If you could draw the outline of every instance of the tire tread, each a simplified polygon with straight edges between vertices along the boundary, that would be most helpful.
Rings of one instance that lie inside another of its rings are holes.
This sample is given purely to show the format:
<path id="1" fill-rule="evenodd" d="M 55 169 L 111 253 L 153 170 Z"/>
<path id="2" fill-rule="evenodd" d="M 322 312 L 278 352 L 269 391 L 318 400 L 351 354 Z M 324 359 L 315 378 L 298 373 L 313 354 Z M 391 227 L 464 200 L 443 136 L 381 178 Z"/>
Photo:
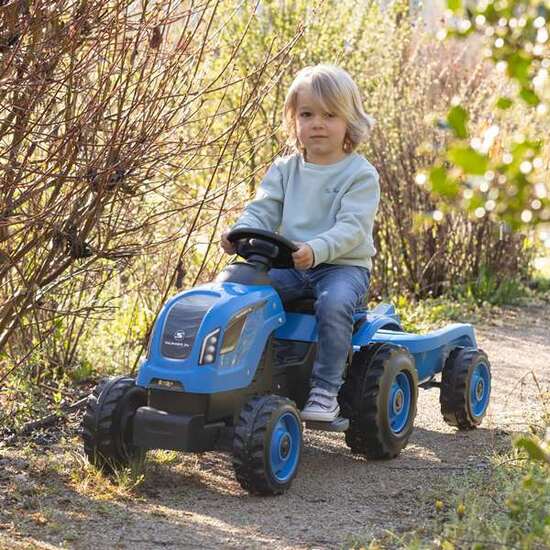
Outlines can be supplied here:
<path id="1" fill-rule="evenodd" d="M 264 462 L 264 445 L 266 432 L 273 413 L 285 405 L 295 407 L 292 401 L 284 397 L 273 395 L 267 396 L 253 396 L 242 408 L 234 431 L 233 448 L 233 465 L 236 477 L 242 487 L 251 494 L 262 495 L 272 495 L 284 493 L 288 488 L 292 479 L 282 485 L 274 484 L 266 471 L 267 466 Z"/>
<path id="2" fill-rule="evenodd" d="M 84 416 L 82 422 L 82 436 L 85 453 L 90 463 L 101 469 L 112 470 L 117 467 L 127 466 L 132 459 L 140 458 L 141 452 L 129 449 L 129 453 L 122 452 L 114 436 L 113 432 L 119 429 L 117 416 L 119 412 L 117 408 L 126 393 L 135 387 L 135 381 L 132 377 L 119 377 L 104 379 L 95 387 L 88 399 Z"/>
<path id="3" fill-rule="evenodd" d="M 364 455 L 370 459 L 386 459 L 395 458 L 406 444 L 412 430 L 412 426 L 404 437 L 400 438 L 399 444 L 384 437 L 386 430 L 381 425 L 380 418 L 385 412 L 379 410 L 378 397 L 380 393 L 384 373 L 389 361 L 398 353 L 410 356 L 414 374 L 411 382 L 413 395 L 410 415 L 413 420 L 416 413 L 416 397 L 417 387 L 416 372 L 414 368 L 414 360 L 409 352 L 405 348 L 382 343 L 366 346 L 354 355 L 348 379 L 344 385 L 343 392 L 343 410 L 347 411 L 350 421 L 350 426 L 345 435 L 346 442 L 352 453 Z"/>
<path id="4" fill-rule="evenodd" d="M 463 348 L 453 348 L 446 361 L 442 373 L 440 400 L 441 411 L 444 421 L 448 424 L 461 430 L 474 429 L 480 424 L 485 412 L 480 417 L 475 418 L 470 414 L 469 403 L 469 371 L 481 356 L 490 370 L 488 358 L 483 350 L 469 347 Z"/>

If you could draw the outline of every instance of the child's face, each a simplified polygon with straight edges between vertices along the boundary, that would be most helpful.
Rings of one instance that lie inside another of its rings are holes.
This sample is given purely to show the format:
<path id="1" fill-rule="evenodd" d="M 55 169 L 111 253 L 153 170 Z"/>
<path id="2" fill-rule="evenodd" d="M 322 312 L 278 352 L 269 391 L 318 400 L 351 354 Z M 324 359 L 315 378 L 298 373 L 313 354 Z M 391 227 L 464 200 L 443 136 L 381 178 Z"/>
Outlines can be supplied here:
<path id="1" fill-rule="evenodd" d="M 330 112 L 326 112 L 313 96 L 307 87 L 303 87 L 298 92 L 295 118 L 296 132 L 298 139 L 306 151 L 306 161 L 321 164 L 333 164 L 346 156 L 344 149 L 344 140 L 346 135 L 347 125 L 346 120 Z"/>

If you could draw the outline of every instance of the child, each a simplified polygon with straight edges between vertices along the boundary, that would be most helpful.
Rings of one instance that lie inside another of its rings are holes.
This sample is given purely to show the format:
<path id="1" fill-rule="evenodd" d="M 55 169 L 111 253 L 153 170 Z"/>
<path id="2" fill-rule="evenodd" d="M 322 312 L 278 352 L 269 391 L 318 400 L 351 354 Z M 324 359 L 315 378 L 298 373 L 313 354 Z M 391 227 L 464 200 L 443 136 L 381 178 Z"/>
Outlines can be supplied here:
<path id="1" fill-rule="evenodd" d="M 301 69 L 287 92 L 284 107 L 284 123 L 294 154 L 276 159 L 266 174 L 255 196 L 233 227 L 248 227 L 276 231 L 295 242 L 300 247 L 293 255 L 295 269 L 271 269 L 269 273 L 273 285 L 285 303 L 301 297 L 316 297 L 315 310 L 318 326 L 318 349 L 312 372 L 309 398 L 301 414 L 303 420 L 332 421 L 340 415 L 337 397 L 351 342 L 354 309 L 363 303 L 369 285 L 371 258 L 375 253 L 372 232 L 380 195 L 377 171 L 365 158 L 353 151 L 366 137 L 373 121 L 364 113 L 358 88 L 348 73 L 335 66 L 322 64 Z M 228 231 L 224 231 L 221 244 L 225 252 L 234 253 L 234 246 L 227 239 Z"/>

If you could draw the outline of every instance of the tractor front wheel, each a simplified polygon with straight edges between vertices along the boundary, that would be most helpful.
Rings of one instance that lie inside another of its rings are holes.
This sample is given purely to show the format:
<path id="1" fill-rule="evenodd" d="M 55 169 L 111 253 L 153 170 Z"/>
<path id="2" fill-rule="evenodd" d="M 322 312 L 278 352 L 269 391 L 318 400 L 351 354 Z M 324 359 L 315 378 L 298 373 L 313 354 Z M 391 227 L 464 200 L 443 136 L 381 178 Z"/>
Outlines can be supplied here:
<path id="1" fill-rule="evenodd" d="M 234 431 L 233 450 L 233 465 L 237 479 L 243 488 L 253 494 L 268 495 L 281 494 L 288 490 L 297 472 L 302 450 L 302 426 L 300 416 L 293 402 L 286 398 L 274 395 L 252 397 L 243 407 Z"/>
<path id="2" fill-rule="evenodd" d="M 136 386 L 133 378 L 127 377 L 112 377 L 99 383 L 88 398 L 86 411 L 82 423 L 82 434 L 85 453 L 90 462 L 97 467 L 111 473 L 118 468 L 126 466 L 133 462 L 141 462 L 145 455 L 145 450 L 132 444 L 133 428 L 132 421 L 138 408 L 147 404 L 146 393 L 144 389 Z"/>
<path id="3" fill-rule="evenodd" d="M 414 419 L 416 414 L 418 390 L 418 379 L 413 356 L 404 348 L 387 344 L 374 344 L 363 348 L 354 354 L 348 375 L 340 396 L 343 411 L 350 419 L 350 426 L 345 435 L 346 442 L 352 453 L 361 454 L 371 459 L 387 459 L 396 457 L 406 445 L 414 426 Z"/>

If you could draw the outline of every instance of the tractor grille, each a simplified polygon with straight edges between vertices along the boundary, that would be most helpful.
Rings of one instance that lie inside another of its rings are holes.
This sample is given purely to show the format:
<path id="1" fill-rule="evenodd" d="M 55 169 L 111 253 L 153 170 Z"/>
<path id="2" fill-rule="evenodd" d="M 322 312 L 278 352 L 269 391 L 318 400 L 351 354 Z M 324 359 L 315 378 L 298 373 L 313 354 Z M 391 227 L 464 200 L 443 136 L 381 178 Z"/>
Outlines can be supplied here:
<path id="1" fill-rule="evenodd" d="M 161 352 L 165 357 L 177 359 L 184 359 L 188 357 L 192 349 L 194 341 L 202 320 L 212 305 L 218 300 L 219 296 L 211 294 L 201 293 L 182 297 L 179 301 L 174 304 L 168 313 L 162 335 L 161 346 Z"/>

